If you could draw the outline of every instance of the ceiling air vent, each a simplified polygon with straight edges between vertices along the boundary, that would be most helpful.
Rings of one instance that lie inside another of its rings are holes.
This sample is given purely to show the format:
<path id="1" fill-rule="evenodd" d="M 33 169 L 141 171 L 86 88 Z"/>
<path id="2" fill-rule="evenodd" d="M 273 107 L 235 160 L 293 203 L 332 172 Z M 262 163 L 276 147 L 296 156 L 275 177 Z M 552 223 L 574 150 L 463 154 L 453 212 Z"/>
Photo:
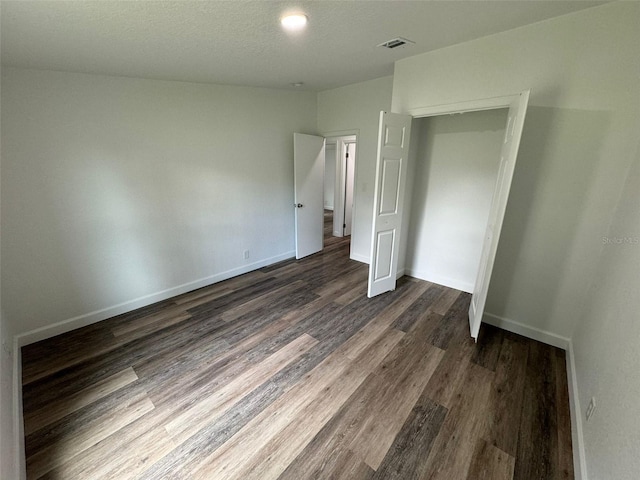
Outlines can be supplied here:
<path id="1" fill-rule="evenodd" d="M 382 47 L 390 49 L 392 49 L 403 46 L 409 44 L 414 44 L 416 43 L 412 41 L 402 37 L 397 37 L 382 43 L 378 45 L 378 47 Z"/>

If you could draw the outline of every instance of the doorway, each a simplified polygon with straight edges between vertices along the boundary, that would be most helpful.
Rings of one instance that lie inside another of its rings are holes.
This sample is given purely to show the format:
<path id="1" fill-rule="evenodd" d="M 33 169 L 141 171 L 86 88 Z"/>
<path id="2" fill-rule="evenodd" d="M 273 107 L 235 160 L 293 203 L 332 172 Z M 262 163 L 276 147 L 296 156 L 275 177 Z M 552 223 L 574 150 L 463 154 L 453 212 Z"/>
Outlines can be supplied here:
<path id="1" fill-rule="evenodd" d="M 357 164 L 357 133 L 324 137 L 295 132 L 293 136 L 294 152 L 294 210 L 296 259 L 322 251 L 335 238 L 341 240 L 341 244 L 348 243 L 350 256 L 352 221 L 355 216 L 355 198 L 354 193 Z M 325 238 L 324 233 L 325 222 L 332 226 L 331 237 Z"/>
<path id="2" fill-rule="evenodd" d="M 491 205 L 482 244 L 481 254 L 469 310 L 470 335 L 477 340 L 485 305 L 516 161 L 526 113 L 530 91 L 526 90 L 518 94 L 420 108 L 404 114 L 380 112 L 372 235 L 372 243 L 369 272 L 368 293 L 370 297 L 395 289 L 399 269 L 401 242 L 406 253 L 406 233 L 402 231 L 409 208 L 404 207 L 406 194 L 405 186 L 409 164 L 412 118 L 427 117 L 508 108 L 507 120 L 503 140 L 501 145 L 498 172 L 491 200 Z"/>
<path id="3" fill-rule="evenodd" d="M 406 250 L 405 273 L 410 276 L 472 294 L 479 267 L 484 236 L 488 221 L 500 163 L 500 151 L 507 121 L 507 109 L 496 109 L 455 115 L 447 115 L 413 119 L 412 125 L 413 142 L 410 148 L 411 177 L 407 182 L 407 200 L 411 205 L 406 231 Z"/>
<path id="4" fill-rule="evenodd" d="M 325 150 L 324 197 L 325 221 L 325 245 L 332 242 L 332 238 L 341 238 L 350 240 L 354 215 L 354 194 L 357 158 L 357 135 L 345 135 L 341 136 L 326 137 Z"/>

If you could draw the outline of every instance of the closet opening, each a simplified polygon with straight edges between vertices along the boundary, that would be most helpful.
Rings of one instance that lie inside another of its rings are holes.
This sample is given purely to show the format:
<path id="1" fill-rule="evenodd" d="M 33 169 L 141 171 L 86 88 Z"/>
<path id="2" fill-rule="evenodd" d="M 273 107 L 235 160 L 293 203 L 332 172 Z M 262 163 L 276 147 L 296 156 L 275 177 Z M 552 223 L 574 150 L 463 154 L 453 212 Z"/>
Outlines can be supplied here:
<path id="1" fill-rule="evenodd" d="M 469 315 L 471 337 L 477 338 L 483 315 L 525 119 L 530 91 L 526 90 L 519 94 L 425 107 L 403 114 L 381 112 L 380 116 L 368 291 L 369 298 L 396 288 L 396 278 L 406 272 L 421 278 L 472 293 Z M 426 133 L 419 134 L 426 127 Z"/>

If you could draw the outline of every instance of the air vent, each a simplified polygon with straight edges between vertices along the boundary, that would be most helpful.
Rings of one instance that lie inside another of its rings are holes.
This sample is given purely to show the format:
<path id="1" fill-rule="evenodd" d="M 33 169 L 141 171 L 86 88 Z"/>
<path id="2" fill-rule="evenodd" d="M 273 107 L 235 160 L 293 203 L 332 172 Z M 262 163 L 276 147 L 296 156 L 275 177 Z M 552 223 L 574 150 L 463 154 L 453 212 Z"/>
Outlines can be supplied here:
<path id="1" fill-rule="evenodd" d="M 390 49 L 392 49 L 403 46 L 409 44 L 414 44 L 416 43 L 412 41 L 402 37 L 397 37 L 395 38 L 385 42 L 378 45 L 378 47 L 382 47 Z"/>

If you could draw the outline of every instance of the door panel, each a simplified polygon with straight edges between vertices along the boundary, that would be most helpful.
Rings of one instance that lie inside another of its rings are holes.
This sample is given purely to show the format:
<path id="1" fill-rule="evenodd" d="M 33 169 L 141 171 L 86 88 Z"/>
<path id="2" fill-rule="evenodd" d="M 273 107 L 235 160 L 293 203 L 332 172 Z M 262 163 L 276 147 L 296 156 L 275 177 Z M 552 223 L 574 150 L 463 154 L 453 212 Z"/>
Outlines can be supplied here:
<path id="1" fill-rule="evenodd" d="M 469 310 L 469 320 L 471 336 L 477 339 L 483 315 L 492 272 L 510 189 L 524 123 L 525 116 L 528 103 L 529 92 L 527 89 L 514 99 L 510 105 L 507 126 L 501 154 L 501 160 L 486 231 L 480 263 Z"/>
<path id="2" fill-rule="evenodd" d="M 395 232 L 391 230 L 389 231 L 379 232 L 377 236 L 378 238 L 378 245 L 374 278 L 375 281 L 389 278 L 391 274 L 392 256 Z"/>
<path id="3" fill-rule="evenodd" d="M 406 180 L 407 163 L 411 122 L 411 116 L 381 112 L 380 117 L 373 216 L 371 258 L 369 273 L 368 296 L 371 297 L 395 289 L 399 248 L 399 239 L 401 234 L 404 197 L 403 193 Z"/>
<path id="4" fill-rule="evenodd" d="M 393 146 L 397 147 L 402 148 L 404 141 L 404 137 L 405 131 L 404 127 L 393 125 L 385 125 L 385 139 L 384 146 Z"/>
<path id="5" fill-rule="evenodd" d="M 379 215 L 396 214 L 398 208 L 399 188 L 400 176 L 401 172 L 402 158 L 394 159 L 384 158 L 382 161 L 383 165 L 382 168 L 381 195 Z"/>
<path id="6" fill-rule="evenodd" d="M 316 136 L 294 133 L 294 187 L 295 229 L 296 259 L 302 258 L 322 250 L 323 246 L 323 195 L 325 144 L 325 138 Z"/>

